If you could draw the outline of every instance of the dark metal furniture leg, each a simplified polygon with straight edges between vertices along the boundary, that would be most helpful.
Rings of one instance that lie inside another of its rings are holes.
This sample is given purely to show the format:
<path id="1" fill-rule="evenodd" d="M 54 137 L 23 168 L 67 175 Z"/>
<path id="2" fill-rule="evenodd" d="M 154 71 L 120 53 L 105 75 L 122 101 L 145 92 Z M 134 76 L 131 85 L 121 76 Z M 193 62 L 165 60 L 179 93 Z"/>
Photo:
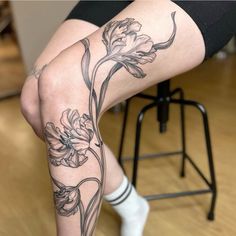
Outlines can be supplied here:
<path id="1" fill-rule="evenodd" d="M 160 133 L 162 133 L 166 132 L 167 128 L 167 123 L 169 119 L 169 107 L 170 89 L 170 80 L 167 80 L 157 84 L 157 100 L 160 102 L 158 106 L 157 107 L 157 119 L 159 122 L 159 129 Z"/>
<path id="2" fill-rule="evenodd" d="M 208 219 L 210 220 L 214 220 L 214 209 L 215 209 L 217 193 L 216 180 L 214 166 L 212 150 L 210 135 L 208 118 L 206 110 L 204 106 L 200 104 L 197 104 L 198 108 L 201 112 L 203 119 L 204 126 L 205 138 L 207 150 L 209 167 L 210 174 L 211 180 L 212 195 L 212 199 L 210 209 L 208 215 Z"/>
<path id="3" fill-rule="evenodd" d="M 180 111 L 181 133 L 182 150 L 182 159 L 181 164 L 180 175 L 181 177 L 185 177 L 185 171 L 186 155 L 186 137 L 185 120 L 185 108 L 183 104 L 180 104 Z M 184 98 L 184 93 L 182 89 L 180 89 L 180 99 L 183 100 Z"/>
<path id="4" fill-rule="evenodd" d="M 182 155 L 181 164 L 180 173 L 180 177 L 185 177 L 185 172 L 186 154 L 186 136 L 185 119 L 185 107 L 183 103 L 180 103 L 180 127 L 181 137 Z M 177 88 L 171 92 L 171 97 L 172 97 L 177 94 L 179 94 L 179 96 L 180 100 L 184 100 L 184 92 L 182 88 Z"/>
<path id="5" fill-rule="evenodd" d="M 171 103 L 174 103 L 188 105 L 192 106 L 198 109 L 201 113 L 203 120 L 204 130 L 205 138 L 207 153 L 209 169 L 211 181 L 210 184 L 210 188 L 212 193 L 212 197 L 210 209 L 208 213 L 208 219 L 210 220 L 214 220 L 214 212 L 216 203 L 217 193 L 217 187 L 215 174 L 213 157 L 212 150 L 210 135 L 209 127 L 208 116 L 205 107 L 201 104 L 198 103 L 194 101 L 185 100 L 171 99 Z"/>
<path id="6" fill-rule="evenodd" d="M 123 169 L 124 170 L 122 159 L 122 155 L 124 143 L 125 133 L 127 125 L 128 113 L 129 109 L 130 99 L 126 100 L 124 115 L 122 127 L 121 136 L 119 147 L 118 160 L 118 162 Z"/>
<path id="7" fill-rule="evenodd" d="M 185 109 L 184 104 L 181 103 L 180 106 L 180 117 L 181 135 L 182 153 L 181 167 L 180 171 L 180 175 L 181 177 L 185 177 L 185 172 L 186 154 L 186 138 L 185 121 Z M 184 100 L 184 93 L 182 89 L 180 88 L 177 90 L 179 91 L 180 99 L 183 100 Z"/>
<path id="8" fill-rule="evenodd" d="M 135 145 L 134 150 L 133 170 L 132 183 L 136 188 L 137 180 L 138 165 L 139 157 L 140 142 L 141 134 L 141 128 L 143 119 L 146 112 L 150 109 L 158 105 L 156 104 L 158 103 L 154 102 L 142 108 L 142 109 L 139 114 L 137 118 L 136 127 Z"/>
<path id="9" fill-rule="evenodd" d="M 171 92 L 169 97 L 167 97 L 167 100 L 158 100 L 155 96 L 140 94 L 137 96 L 154 101 L 152 103 L 144 107 L 140 112 L 137 119 L 136 126 L 136 132 L 134 152 L 133 167 L 133 171 L 132 182 L 135 187 L 137 186 L 138 162 L 140 158 L 139 152 L 140 146 L 141 132 L 142 124 L 146 111 L 154 107 L 163 105 L 163 103 L 167 102 L 171 104 L 179 104 L 180 106 L 181 137 L 182 143 L 182 150 L 177 154 L 182 154 L 181 167 L 181 175 L 184 176 L 185 172 L 185 163 L 188 159 L 189 162 L 203 180 L 207 184 L 208 188 L 204 189 L 185 191 L 180 192 L 159 194 L 143 196 L 148 200 L 152 200 L 170 198 L 200 194 L 212 193 L 211 205 L 208 214 L 208 220 L 214 220 L 214 212 L 216 203 L 217 193 L 217 187 L 213 160 L 211 143 L 207 112 L 204 106 L 194 101 L 184 100 L 184 94 L 182 89 L 178 88 Z M 210 175 L 211 180 L 210 181 L 206 178 L 204 174 L 199 168 L 194 161 L 186 152 L 185 120 L 185 105 L 192 106 L 198 109 L 201 113 L 203 120 L 205 138 L 207 153 Z M 122 135 L 121 140 L 119 154 L 120 163 L 122 162 L 121 160 L 123 145 L 128 113 L 128 107 L 126 107 L 122 131 Z M 176 94 L 180 94 L 180 99 L 175 99 L 171 98 Z M 155 155 L 158 157 L 163 156 L 167 153 L 163 153 L 160 155 Z M 147 156 L 144 157 L 147 158 Z"/>

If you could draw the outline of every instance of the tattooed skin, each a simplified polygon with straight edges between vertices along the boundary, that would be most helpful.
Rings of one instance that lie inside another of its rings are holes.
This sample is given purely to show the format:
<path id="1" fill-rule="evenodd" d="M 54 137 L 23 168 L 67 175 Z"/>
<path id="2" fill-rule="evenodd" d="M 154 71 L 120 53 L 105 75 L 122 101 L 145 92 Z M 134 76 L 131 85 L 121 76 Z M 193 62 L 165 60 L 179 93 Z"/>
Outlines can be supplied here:
<path id="1" fill-rule="evenodd" d="M 41 75 L 44 69 L 47 65 L 46 63 L 45 65 L 41 66 L 43 67 L 38 69 L 36 65 L 34 66 L 29 75 L 31 76 L 32 75 L 35 79 L 39 79 L 39 78 Z"/>
<path id="2" fill-rule="evenodd" d="M 48 152 L 49 160 L 54 166 L 63 165 L 69 167 L 76 168 L 80 166 L 86 162 L 88 158 L 86 155 L 88 148 L 89 150 L 91 140 L 92 140 L 94 133 L 92 126 L 91 120 L 88 115 L 84 114 L 80 116 L 77 110 L 72 110 L 68 109 L 64 111 L 60 120 L 64 130 L 62 131 L 51 122 L 46 123 L 45 132 L 49 146 Z"/>
<path id="3" fill-rule="evenodd" d="M 128 18 L 118 21 L 112 21 L 107 24 L 102 35 L 102 41 L 106 48 L 106 54 L 95 64 L 90 77 L 90 59 L 91 59 L 89 39 L 86 38 L 80 41 L 84 45 L 85 51 L 81 61 L 81 67 L 83 79 L 89 91 L 89 95 L 88 114 L 80 114 L 78 110 L 74 110 L 68 109 L 63 112 L 60 119 L 61 129 L 51 122 L 47 123 L 44 130 L 46 140 L 48 144 L 48 150 L 49 162 L 54 166 L 63 166 L 66 168 L 79 168 L 83 165 L 86 169 L 86 163 L 90 158 L 94 158 L 97 162 L 100 168 L 101 179 L 89 176 L 81 181 L 75 186 L 67 186 L 51 176 L 56 189 L 54 195 L 56 210 L 59 215 L 68 217 L 75 214 L 80 214 L 80 222 L 81 236 L 93 235 L 95 227 L 95 221 L 98 215 L 103 192 L 105 175 L 105 159 L 103 143 L 97 125 L 98 119 L 105 97 L 109 82 L 117 71 L 123 67 L 132 75 L 136 78 L 143 79 L 146 75 L 139 65 L 153 62 L 157 56 L 157 51 L 169 48 L 173 43 L 176 33 L 175 12 L 172 12 L 171 16 L 173 23 L 173 30 L 171 35 L 167 41 L 154 44 L 152 40 L 148 35 L 140 34 L 141 24 L 132 18 Z M 97 72 L 100 66 L 110 60 L 116 62 L 114 66 L 109 71 L 100 88 L 98 96 L 94 88 Z M 85 208 L 82 199 L 83 194 L 79 188 L 87 182 L 95 182 L 97 187 L 94 194 Z M 37 79 L 39 73 L 34 73 Z"/>

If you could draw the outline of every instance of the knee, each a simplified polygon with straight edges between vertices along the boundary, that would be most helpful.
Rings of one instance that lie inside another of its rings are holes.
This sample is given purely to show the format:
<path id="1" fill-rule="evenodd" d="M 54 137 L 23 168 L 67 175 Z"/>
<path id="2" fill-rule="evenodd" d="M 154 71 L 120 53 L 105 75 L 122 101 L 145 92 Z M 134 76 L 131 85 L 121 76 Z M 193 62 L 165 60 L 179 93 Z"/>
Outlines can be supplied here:
<path id="1" fill-rule="evenodd" d="M 33 126 L 36 119 L 38 119 L 38 101 L 37 96 L 38 98 L 37 91 L 37 87 L 36 87 L 32 78 L 27 78 L 22 90 L 20 98 L 20 103 L 21 111 L 26 120 Z"/>
<path id="2" fill-rule="evenodd" d="M 38 97 L 37 86 L 35 86 L 35 80 L 34 82 L 32 78 L 31 79 L 27 79 L 22 89 L 21 95 L 20 98 L 20 102 L 21 112 L 26 120 L 32 128 L 35 133 L 39 138 L 43 139 L 43 136 L 41 126 L 41 119 L 39 109 L 39 102 Z"/>
<path id="3" fill-rule="evenodd" d="M 71 58 L 71 53 L 63 52 L 44 68 L 38 81 L 38 93 L 40 104 L 40 108 L 43 115 L 45 110 L 44 107 L 50 108 L 51 112 L 55 111 L 58 107 L 63 108 L 63 107 L 68 108 L 73 107 L 77 107 L 80 109 L 84 109 L 89 100 L 88 96 L 89 92 L 87 87 L 82 78 L 80 69 L 80 65 Z"/>
<path id="4" fill-rule="evenodd" d="M 68 48 L 62 52 L 47 65 L 42 72 L 38 82 L 38 92 L 40 103 L 40 107 L 42 116 L 45 116 L 45 113 L 54 113 L 69 108 L 73 109 L 77 109 L 81 112 L 88 111 L 91 101 L 91 96 L 92 98 L 92 110 L 95 111 L 96 109 L 94 106 L 98 106 L 98 98 L 99 92 L 98 92 L 101 80 L 99 76 L 94 86 L 95 91 L 96 89 L 96 98 L 92 96 L 92 92 L 85 80 L 84 81 L 80 63 L 78 63 L 83 55 L 82 51 L 78 50 L 77 51 L 73 48 Z M 103 106 L 98 115 L 98 122 L 102 114 L 106 111 L 108 107 L 106 103 L 105 109 Z"/>
<path id="5" fill-rule="evenodd" d="M 60 96 L 61 95 L 59 89 L 60 89 L 59 82 L 58 83 L 59 78 L 60 77 L 56 76 L 57 69 L 52 66 L 47 66 L 40 76 L 38 83 L 38 95 L 40 103 L 44 103 L 48 101 L 53 97 L 55 102 L 56 98 Z"/>
<path id="6" fill-rule="evenodd" d="M 65 75 L 60 67 L 56 65 L 48 65 L 44 70 L 41 75 L 38 82 L 38 94 L 41 112 L 44 113 L 44 111 L 43 107 L 48 106 L 46 105 L 50 106 L 50 109 L 52 113 L 58 106 L 69 105 L 70 103 L 70 98 L 71 96 L 71 100 L 76 99 L 73 95 L 73 89 L 77 89 L 69 85 L 70 77 Z"/>

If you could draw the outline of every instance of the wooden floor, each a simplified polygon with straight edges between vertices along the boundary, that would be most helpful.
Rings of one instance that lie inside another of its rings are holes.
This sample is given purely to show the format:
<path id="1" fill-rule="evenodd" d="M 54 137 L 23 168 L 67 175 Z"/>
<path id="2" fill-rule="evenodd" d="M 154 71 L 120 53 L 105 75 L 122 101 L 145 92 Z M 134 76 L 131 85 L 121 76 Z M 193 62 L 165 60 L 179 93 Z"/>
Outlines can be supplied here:
<path id="1" fill-rule="evenodd" d="M 236 54 L 224 60 L 213 59 L 190 72 L 175 78 L 172 84 L 173 88 L 180 86 L 185 90 L 187 98 L 202 102 L 208 108 L 218 186 L 218 195 L 216 211 L 216 218 L 214 222 L 207 221 L 206 217 L 209 207 L 210 195 L 205 195 L 155 201 L 150 203 L 151 211 L 145 230 L 144 236 L 231 236 L 236 235 L 235 223 L 236 219 L 236 95 Z M 0 200 L 0 236 L 55 236 L 55 225 L 52 199 L 44 145 L 35 136 L 20 114 L 19 103 L 19 97 L 0 102 L 0 185 L 1 189 Z M 138 188 L 141 193 L 160 193 L 190 189 L 196 189 L 206 186 L 193 170 L 190 165 L 187 165 L 187 176 L 183 179 L 179 178 L 178 174 L 180 159 L 177 155 L 176 157 L 147 160 L 141 162 L 139 175 Z M 179 115 L 177 107 L 172 105 L 170 115 L 170 121 L 168 125 L 168 132 L 162 135 L 158 133 L 158 125 L 155 119 L 155 110 L 150 111 L 145 118 L 143 130 L 141 153 L 147 153 L 178 150 L 180 146 L 179 131 Z M 0 43 L 0 86 L 1 92 L 20 87 L 24 78 L 24 74 L 17 48 L 10 43 L 4 44 Z M 188 152 L 208 176 L 207 162 L 202 130 L 201 118 L 196 110 L 189 108 L 187 112 L 187 148 Z M 117 153 L 122 117 L 122 113 L 116 114 L 109 112 L 103 118 L 100 125 L 104 140 Z M 104 203 L 97 229 L 97 236 L 118 236 L 120 223 L 119 219 L 109 206 Z M 132 106 L 128 124 L 128 134 L 126 140 L 125 155 L 131 155 L 133 150 L 135 121 L 137 111 L 147 102 L 135 99 Z M 131 165 L 127 162 L 126 167 L 129 175 Z M 147 93 L 155 93 L 155 88 L 150 88 Z"/>

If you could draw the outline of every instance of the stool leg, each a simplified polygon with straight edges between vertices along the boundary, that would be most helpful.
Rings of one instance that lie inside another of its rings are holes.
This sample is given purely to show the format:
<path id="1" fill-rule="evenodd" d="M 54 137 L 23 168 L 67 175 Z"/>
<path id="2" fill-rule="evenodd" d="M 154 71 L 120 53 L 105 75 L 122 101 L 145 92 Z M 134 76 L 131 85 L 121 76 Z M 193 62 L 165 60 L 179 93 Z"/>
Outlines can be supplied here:
<path id="1" fill-rule="evenodd" d="M 136 127 L 135 145 L 134 150 L 133 168 L 133 172 L 132 181 L 133 186 L 136 187 L 137 181 L 138 164 L 139 158 L 140 143 L 141 131 L 142 122 L 145 114 L 148 110 L 152 108 L 157 106 L 157 104 L 158 103 L 154 102 L 142 108 L 142 109 L 139 114 L 137 118 Z"/>
<path id="2" fill-rule="evenodd" d="M 181 164 L 180 173 L 180 177 L 185 177 L 185 172 L 186 154 L 186 137 L 185 120 L 185 108 L 184 103 L 179 102 L 178 104 L 180 105 L 180 129 L 181 137 L 182 155 Z M 177 88 L 171 92 L 171 97 L 176 96 L 174 95 L 179 94 L 180 101 L 183 101 L 184 99 L 184 92 L 182 88 Z"/>
<path id="3" fill-rule="evenodd" d="M 215 174 L 213 158 L 211 142 L 210 136 L 209 125 L 208 117 L 207 112 L 204 106 L 203 105 L 193 101 L 182 100 L 181 103 L 188 105 L 194 106 L 196 108 L 200 111 L 203 119 L 204 130 L 205 138 L 207 153 L 209 168 L 210 175 L 211 181 L 210 188 L 212 192 L 212 197 L 211 202 L 210 209 L 208 213 L 208 217 L 206 217 L 210 220 L 214 220 L 214 212 L 216 203 L 217 193 L 217 187 Z"/>
<path id="4" fill-rule="evenodd" d="M 215 174 L 213 158 L 211 142 L 210 135 L 208 118 L 206 110 L 204 106 L 203 105 L 191 100 L 171 99 L 171 103 L 187 105 L 192 106 L 198 109 L 201 113 L 203 121 L 205 138 L 207 153 L 209 169 L 211 181 L 209 185 L 210 188 L 212 193 L 212 197 L 211 202 L 210 209 L 208 213 L 208 217 L 206 217 L 210 220 L 214 220 L 214 212 L 216 203 L 217 193 L 217 187 Z"/>
<path id="5" fill-rule="evenodd" d="M 165 133 L 167 130 L 167 123 L 169 119 L 169 105 L 170 87 L 170 80 L 167 80 L 157 84 L 157 100 L 160 101 L 159 106 L 157 106 L 157 119 L 159 122 L 159 129 L 160 133 Z"/>
<path id="6" fill-rule="evenodd" d="M 217 191 L 215 174 L 213 158 L 211 142 L 210 135 L 208 118 L 206 110 L 201 104 L 198 104 L 198 108 L 201 112 L 203 118 L 205 137 L 207 150 L 208 158 L 209 168 L 211 179 L 212 198 L 210 209 L 208 215 L 208 219 L 210 220 L 214 220 L 214 212 L 216 201 L 217 195 Z"/>
<path id="7" fill-rule="evenodd" d="M 181 164 L 180 175 L 181 177 L 185 177 L 185 171 L 186 155 L 186 138 L 185 121 L 185 109 L 184 104 L 181 103 L 180 106 L 180 118 L 181 132 L 181 136 L 182 152 L 182 159 Z M 179 90 L 180 95 L 180 99 L 183 100 L 184 98 L 184 93 L 182 89 Z"/>
<path id="8" fill-rule="evenodd" d="M 123 169 L 124 170 L 122 159 L 123 146 L 124 144 L 125 133 L 127 125 L 128 113 L 129 109 L 130 99 L 129 99 L 126 101 L 125 108 L 123 122 L 122 126 L 121 137 L 119 146 L 118 161 L 118 162 Z"/>

